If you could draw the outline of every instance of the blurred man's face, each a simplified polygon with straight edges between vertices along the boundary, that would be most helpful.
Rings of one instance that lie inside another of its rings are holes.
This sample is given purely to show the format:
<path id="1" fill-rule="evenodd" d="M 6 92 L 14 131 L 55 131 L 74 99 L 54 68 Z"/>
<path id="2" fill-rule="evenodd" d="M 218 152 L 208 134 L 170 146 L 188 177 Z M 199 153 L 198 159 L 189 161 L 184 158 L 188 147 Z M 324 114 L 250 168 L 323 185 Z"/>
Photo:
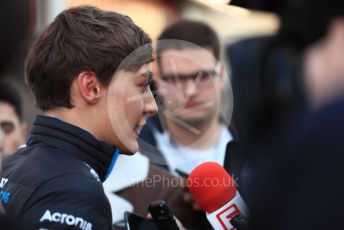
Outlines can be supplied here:
<path id="1" fill-rule="evenodd" d="M 159 92 L 163 96 L 164 112 L 165 117 L 181 125 L 185 124 L 193 126 L 204 123 L 208 123 L 218 118 L 218 106 L 221 92 L 223 88 L 223 77 L 220 65 L 213 55 L 210 49 L 195 48 L 189 49 L 171 49 L 163 51 L 161 58 L 161 66 L 158 84 Z"/>
<path id="2" fill-rule="evenodd" d="M 140 131 L 145 123 L 145 117 L 157 113 L 157 106 L 149 86 L 152 81 L 152 74 L 148 65 L 147 64 L 142 66 L 137 72 L 127 71 L 119 71 L 110 84 L 107 90 L 107 108 L 109 121 L 109 125 L 105 128 L 108 138 L 107 142 L 115 144 L 124 153 L 130 154 L 138 151 L 138 144 L 137 140 L 139 136 Z"/>
<path id="3" fill-rule="evenodd" d="M 20 121 L 18 117 L 15 112 L 14 108 L 9 104 L 5 102 L 0 102 L 0 126 L 4 135 L 4 138 L 2 148 L 4 154 L 11 154 L 15 152 L 18 148 L 21 145 L 25 144 L 26 138 L 26 125 Z"/>
<path id="4" fill-rule="evenodd" d="M 1 163 L 3 152 L 3 147 L 4 135 L 1 129 L 0 130 L 0 170 L 1 168 Z"/>
<path id="5" fill-rule="evenodd" d="M 330 23 L 329 30 L 324 39 L 314 43 L 307 49 L 304 62 L 305 64 L 305 82 L 309 101 L 314 109 L 317 109 L 327 104 L 344 97 L 344 23 L 344 18 L 337 18 Z"/>

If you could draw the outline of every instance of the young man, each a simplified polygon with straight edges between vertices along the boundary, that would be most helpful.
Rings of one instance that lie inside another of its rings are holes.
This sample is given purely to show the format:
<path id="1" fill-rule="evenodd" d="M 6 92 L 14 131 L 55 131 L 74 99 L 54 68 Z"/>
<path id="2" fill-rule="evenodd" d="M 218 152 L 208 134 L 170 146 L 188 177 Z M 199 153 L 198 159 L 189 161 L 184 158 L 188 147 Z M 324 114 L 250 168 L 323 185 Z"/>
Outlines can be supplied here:
<path id="1" fill-rule="evenodd" d="M 20 146 L 25 144 L 27 135 L 27 127 L 26 123 L 22 120 L 21 99 L 16 89 L 12 87 L 9 83 L 5 82 L 1 82 L 0 85 L 0 127 L 4 135 L 3 145 L 2 149 L 4 154 L 7 156 L 15 152 Z"/>
<path id="2" fill-rule="evenodd" d="M 194 21 L 182 21 L 165 29 L 159 37 L 157 53 L 158 57 L 159 76 L 157 80 L 157 88 L 162 99 L 162 107 L 158 117 L 150 120 L 149 127 L 142 132 L 140 143 L 140 151 L 149 156 L 152 162 L 167 166 L 170 171 L 175 174 L 175 169 L 179 169 L 189 174 L 198 164 L 207 161 L 214 161 L 224 165 L 226 147 L 232 136 L 220 114 L 222 95 L 225 83 L 223 66 L 218 62 L 220 49 L 219 40 L 215 32 L 206 24 Z"/>
<path id="3" fill-rule="evenodd" d="M 157 107 L 149 87 L 152 77 L 148 64 L 152 59 L 152 55 L 149 37 L 127 17 L 113 12 L 107 12 L 87 5 L 69 9 L 59 14 L 45 30 L 31 49 L 26 62 L 26 80 L 34 95 L 37 107 L 43 111 L 43 115 L 38 115 L 35 121 L 26 146 L 4 161 L 4 169 L 1 184 L 2 201 L 9 217 L 16 218 L 23 229 L 37 229 L 41 228 L 54 229 L 60 228 L 79 229 L 111 229 L 111 211 L 101 183 L 106 179 L 112 168 L 119 153 L 132 154 L 138 150 L 137 138 L 141 127 L 145 122 L 145 116 L 155 114 Z M 143 45 L 134 55 L 127 56 Z"/>

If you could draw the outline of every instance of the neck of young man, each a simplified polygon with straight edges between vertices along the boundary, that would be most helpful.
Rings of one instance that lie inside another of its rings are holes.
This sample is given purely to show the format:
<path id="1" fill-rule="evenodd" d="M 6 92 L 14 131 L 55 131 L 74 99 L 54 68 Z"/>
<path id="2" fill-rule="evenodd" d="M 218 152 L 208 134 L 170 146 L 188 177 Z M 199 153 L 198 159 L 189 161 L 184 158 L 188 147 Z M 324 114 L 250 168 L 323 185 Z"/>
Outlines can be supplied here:
<path id="1" fill-rule="evenodd" d="M 89 115 L 89 113 L 85 113 L 84 111 L 80 110 L 79 112 L 77 108 L 70 109 L 64 108 L 57 108 L 52 110 L 46 111 L 45 110 L 44 115 L 58 118 L 62 121 L 78 127 L 88 132 L 93 135 L 96 139 L 100 139 L 100 135 L 96 132 L 97 130 L 93 122 L 89 122 L 92 120 Z"/>
<path id="2" fill-rule="evenodd" d="M 172 139 L 178 144 L 182 146 L 191 148 L 196 149 L 204 149 L 204 150 L 212 148 L 219 140 L 221 135 L 221 123 L 219 118 L 212 118 L 211 121 L 200 124 L 196 127 L 195 125 L 190 126 L 190 127 L 176 123 L 176 122 L 166 118 L 167 129 Z"/>

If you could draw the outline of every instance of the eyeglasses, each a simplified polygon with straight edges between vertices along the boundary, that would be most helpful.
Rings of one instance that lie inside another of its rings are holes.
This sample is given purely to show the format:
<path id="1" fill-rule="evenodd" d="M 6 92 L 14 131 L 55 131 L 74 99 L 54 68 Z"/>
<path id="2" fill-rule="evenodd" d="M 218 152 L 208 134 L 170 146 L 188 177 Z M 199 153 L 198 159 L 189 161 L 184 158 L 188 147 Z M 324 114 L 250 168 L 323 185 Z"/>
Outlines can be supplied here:
<path id="1" fill-rule="evenodd" d="M 0 123 L 0 127 L 4 134 L 6 135 L 11 133 L 15 130 L 15 126 L 14 122 L 10 121 L 1 121 Z"/>
<path id="2" fill-rule="evenodd" d="M 177 74 L 164 74 L 161 76 L 161 80 L 173 86 L 184 86 L 188 80 L 190 80 L 194 83 L 197 88 L 208 88 L 212 83 L 212 79 L 217 76 L 218 76 L 220 71 L 220 67 L 219 62 L 215 67 L 214 69 L 210 70 L 202 70 L 191 74 L 185 75 Z"/>

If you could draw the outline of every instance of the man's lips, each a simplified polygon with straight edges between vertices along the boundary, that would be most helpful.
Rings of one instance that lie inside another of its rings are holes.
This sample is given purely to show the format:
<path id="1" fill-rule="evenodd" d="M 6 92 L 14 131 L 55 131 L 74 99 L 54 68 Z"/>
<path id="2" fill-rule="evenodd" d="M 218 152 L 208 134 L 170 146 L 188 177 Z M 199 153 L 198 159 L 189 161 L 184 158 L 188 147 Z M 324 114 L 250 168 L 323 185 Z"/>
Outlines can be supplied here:
<path id="1" fill-rule="evenodd" d="M 188 108 L 202 105 L 204 103 L 195 101 L 192 100 L 190 100 L 186 102 L 184 106 L 184 108 Z"/>
<path id="2" fill-rule="evenodd" d="M 140 134 L 141 133 L 137 130 L 135 130 L 134 133 L 135 137 L 138 138 Z"/>
<path id="3" fill-rule="evenodd" d="M 171 111 L 173 115 L 180 115 L 190 113 L 197 111 L 199 111 L 203 110 L 208 109 L 214 106 L 214 103 L 212 102 L 197 102 L 191 101 L 187 103 L 178 107 Z"/>
<path id="4" fill-rule="evenodd" d="M 139 125 L 134 128 L 134 133 L 138 138 L 140 134 L 140 133 L 144 126 L 144 123 L 143 125 Z"/>

